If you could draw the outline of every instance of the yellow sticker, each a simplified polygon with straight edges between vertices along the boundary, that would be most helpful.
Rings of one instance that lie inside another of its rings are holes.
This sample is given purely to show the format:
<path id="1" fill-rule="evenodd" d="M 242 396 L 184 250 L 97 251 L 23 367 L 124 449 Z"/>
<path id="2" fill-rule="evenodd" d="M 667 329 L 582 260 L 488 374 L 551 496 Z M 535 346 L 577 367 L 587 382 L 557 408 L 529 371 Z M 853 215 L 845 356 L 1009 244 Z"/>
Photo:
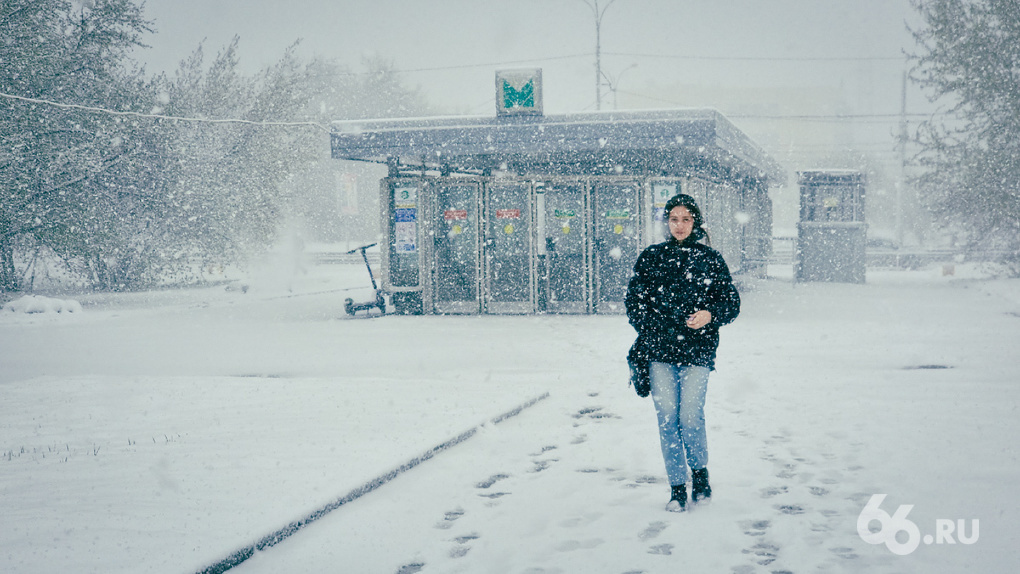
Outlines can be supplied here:
<path id="1" fill-rule="evenodd" d="M 562 232 L 565 234 L 569 234 L 571 229 L 569 225 L 564 225 L 562 228 Z"/>
<path id="2" fill-rule="evenodd" d="M 504 228 L 504 233 L 508 235 L 513 234 L 514 230 L 513 224 L 508 223 Z"/>
<path id="3" fill-rule="evenodd" d="M 463 229 L 460 224 L 456 224 L 452 227 L 451 231 L 453 235 L 458 235 L 462 233 Z"/>
<path id="4" fill-rule="evenodd" d="M 615 235 L 616 234 L 622 234 L 623 232 L 623 226 L 620 224 L 616 224 L 613 229 Z"/>

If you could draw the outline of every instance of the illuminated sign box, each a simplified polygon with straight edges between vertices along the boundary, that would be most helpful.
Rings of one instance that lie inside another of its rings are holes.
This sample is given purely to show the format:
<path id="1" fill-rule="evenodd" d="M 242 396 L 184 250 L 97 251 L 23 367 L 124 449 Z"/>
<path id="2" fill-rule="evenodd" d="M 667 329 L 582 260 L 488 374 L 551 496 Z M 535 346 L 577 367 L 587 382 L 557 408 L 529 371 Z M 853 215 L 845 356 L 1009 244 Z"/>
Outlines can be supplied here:
<path id="1" fill-rule="evenodd" d="M 515 115 L 542 115 L 542 69 L 518 69 L 497 71 L 495 77 L 497 116 Z"/>

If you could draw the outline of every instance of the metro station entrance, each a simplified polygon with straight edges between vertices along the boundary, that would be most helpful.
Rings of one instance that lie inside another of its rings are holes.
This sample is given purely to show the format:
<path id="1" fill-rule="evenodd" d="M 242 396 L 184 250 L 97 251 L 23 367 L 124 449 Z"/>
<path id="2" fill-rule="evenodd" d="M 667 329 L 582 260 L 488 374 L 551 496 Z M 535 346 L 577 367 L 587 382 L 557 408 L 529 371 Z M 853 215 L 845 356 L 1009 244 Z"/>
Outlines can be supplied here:
<path id="1" fill-rule="evenodd" d="M 541 69 L 496 71 L 497 116 L 371 119 L 334 122 L 330 140 L 334 159 L 386 164 L 389 174 L 381 180 L 382 286 L 398 312 L 434 314 L 623 313 L 627 285 L 642 248 L 666 238 L 661 209 L 678 192 L 695 196 L 711 229 L 712 246 L 722 254 L 733 273 L 763 273 L 771 245 L 771 204 L 767 189 L 785 179 L 785 171 L 715 109 L 624 111 L 547 115 L 543 114 Z"/>
<path id="2" fill-rule="evenodd" d="M 388 248 L 384 261 L 384 275 L 390 278 L 389 290 L 400 295 L 393 298 L 400 311 L 451 314 L 493 313 L 504 314 L 559 313 L 563 314 L 622 313 L 627 284 L 642 247 L 661 238 L 661 207 L 642 207 L 651 188 L 634 179 L 604 178 L 558 178 L 539 182 L 505 178 L 441 177 L 400 177 L 383 179 L 382 196 L 390 205 L 385 222 Z"/>

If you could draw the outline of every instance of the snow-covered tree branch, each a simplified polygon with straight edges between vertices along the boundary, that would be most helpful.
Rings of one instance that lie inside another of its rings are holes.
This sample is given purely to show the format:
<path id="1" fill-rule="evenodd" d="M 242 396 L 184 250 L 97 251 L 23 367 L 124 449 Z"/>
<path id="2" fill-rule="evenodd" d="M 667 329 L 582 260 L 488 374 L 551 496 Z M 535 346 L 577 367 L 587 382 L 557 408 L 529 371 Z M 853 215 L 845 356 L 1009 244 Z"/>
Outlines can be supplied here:
<path id="1" fill-rule="evenodd" d="M 404 87 L 384 62 L 370 61 L 367 81 L 334 62 L 299 59 L 294 45 L 274 64 L 253 75 L 241 72 L 238 37 L 208 61 L 201 45 L 172 72 L 149 76 L 129 59 L 130 49 L 142 46 L 143 35 L 154 30 L 142 15 L 142 5 L 131 0 L 97 0 L 84 4 L 61 0 L 9 0 L 0 5 L 0 94 L 0 137 L 0 291 L 23 288 L 21 271 L 41 250 L 64 261 L 88 286 L 109 291 L 194 282 L 200 268 L 238 263 L 270 246 L 287 211 L 285 195 L 315 194 L 313 179 L 284 193 L 283 184 L 329 160 L 328 134 L 320 128 L 334 119 L 409 114 L 425 109 L 419 92 Z"/>
<path id="2" fill-rule="evenodd" d="M 912 0 L 925 25 L 913 31 L 918 47 L 913 57 L 912 78 L 927 90 L 932 100 L 943 104 L 945 112 L 920 125 L 917 136 L 923 150 L 918 158 L 925 171 L 916 182 L 943 230 L 957 234 L 965 244 L 1007 251 L 1016 271 L 1020 273 L 1020 4 L 1014 0 Z"/>

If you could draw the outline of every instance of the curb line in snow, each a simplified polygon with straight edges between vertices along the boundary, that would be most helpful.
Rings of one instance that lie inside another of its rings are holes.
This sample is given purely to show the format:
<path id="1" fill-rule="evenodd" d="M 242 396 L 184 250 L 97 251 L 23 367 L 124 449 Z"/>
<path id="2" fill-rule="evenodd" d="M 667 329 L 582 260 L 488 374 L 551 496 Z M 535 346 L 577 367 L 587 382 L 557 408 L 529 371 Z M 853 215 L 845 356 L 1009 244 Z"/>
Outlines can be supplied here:
<path id="1" fill-rule="evenodd" d="M 302 518 L 292 522 L 280 529 L 266 536 L 249 546 L 239 549 L 222 560 L 198 572 L 198 574 L 219 574 L 239 565 L 253 556 L 255 552 L 267 549 L 281 542 L 334 510 L 371 492 L 407 471 L 432 458 L 438 454 L 469 439 L 476 434 L 484 422 L 428 450 L 389 472 L 375 478 Z M 550 393 L 546 392 L 491 419 L 491 424 L 498 424 L 519 414 L 526 409 L 549 397 Z"/>

